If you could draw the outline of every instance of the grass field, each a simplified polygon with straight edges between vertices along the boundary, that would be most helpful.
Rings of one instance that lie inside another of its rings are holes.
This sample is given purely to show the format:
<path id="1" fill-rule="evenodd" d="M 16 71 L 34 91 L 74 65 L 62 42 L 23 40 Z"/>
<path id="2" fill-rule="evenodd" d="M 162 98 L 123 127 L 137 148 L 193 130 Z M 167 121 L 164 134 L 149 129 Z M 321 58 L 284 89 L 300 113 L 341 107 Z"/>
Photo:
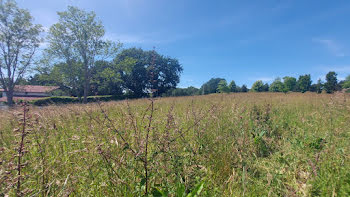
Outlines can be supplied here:
<path id="1" fill-rule="evenodd" d="M 8 195 L 49 196 L 130 196 L 221 196 L 350 196 L 350 96 L 343 94 L 259 93 L 240 93 L 238 94 L 218 94 L 204 96 L 137 100 L 79 105 L 80 104 L 26 109 L 24 121 L 24 107 L 11 111 L 1 111 L 0 118 L 0 196 Z"/>

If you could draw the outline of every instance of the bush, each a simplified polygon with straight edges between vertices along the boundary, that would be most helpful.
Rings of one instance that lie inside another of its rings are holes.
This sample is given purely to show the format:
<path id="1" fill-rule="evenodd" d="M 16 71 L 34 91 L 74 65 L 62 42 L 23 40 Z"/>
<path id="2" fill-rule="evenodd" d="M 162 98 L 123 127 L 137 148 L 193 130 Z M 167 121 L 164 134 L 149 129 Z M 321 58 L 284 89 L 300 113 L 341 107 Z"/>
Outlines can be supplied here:
<path id="1" fill-rule="evenodd" d="M 82 101 L 83 100 L 76 97 L 69 97 L 61 96 L 57 96 L 55 97 L 51 97 L 39 99 L 31 102 L 31 104 L 35 105 L 36 106 L 44 106 L 54 104 L 64 104 L 77 103 L 81 103 Z M 103 102 L 115 100 L 120 100 L 124 99 L 124 96 L 119 96 L 106 95 L 102 96 L 89 96 L 87 100 L 90 102 L 105 101 Z"/>

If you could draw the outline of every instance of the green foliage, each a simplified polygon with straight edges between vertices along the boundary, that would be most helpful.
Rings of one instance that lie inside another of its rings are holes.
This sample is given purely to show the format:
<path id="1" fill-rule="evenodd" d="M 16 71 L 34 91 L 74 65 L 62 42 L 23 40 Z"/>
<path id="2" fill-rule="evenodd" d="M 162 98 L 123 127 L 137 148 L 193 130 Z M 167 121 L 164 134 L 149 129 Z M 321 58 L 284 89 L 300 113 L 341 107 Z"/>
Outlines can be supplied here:
<path id="1" fill-rule="evenodd" d="M 232 80 L 229 85 L 228 87 L 229 87 L 230 92 L 239 92 L 239 88 L 240 89 L 236 84 L 234 80 Z"/>
<path id="2" fill-rule="evenodd" d="M 246 84 L 242 85 L 241 90 L 241 92 L 248 92 L 248 89 L 246 85 L 244 85 Z"/>
<path id="3" fill-rule="evenodd" d="M 60 89 L 65 92 L 69 95 L 73 96 L 82 97 L 84 90 L 84 85 L 83 66 L 81 62 L 71 62 L 70 65 L 66 63 L 61 63 L 55 64 L 51 67 L 46 67 L 38 68 L 39 74 L 35 75 L 30 81 L 32 85 L 53 85 L 60 86 Z"/>
<path id="4" fill-rule="evenodd" d="M 154 95 L 159 96 L 176 87 L 180 80 L 180 74 L 182 73 L 183 69 L 177 59 L 166 57 L 157 53 L 156 51 L 145 51 L 141 49 L 133 48 L 123 50 L 115 59 L 113 63 L 122 68 L 118 73 L 123 81 L 124 88 L 136 97 L 142 97 L 148 94 L 151 90 L 155 90 Z"/>
<path id="5" fill-rule="evenodd" d="M 190 190 L 192 191 L 187 194 L 186 193 L 186 187 L 184 184 L 178 183 L 176 188 L 175 189 L 174 196 L 179 197 L 196 197 L 200 196 L 201 193 L 204 187 L 204 181 L 203 181 L 198 184 L 192 189 Z M 169 196 L 168 192 L 166 191 L 162 191 L 157 188 L 153 188 L 151 193 L 153 197 L 165 197 Z"/>
<path id="6" fill-rule="evenodd" d="M 39 99 L 30 102 L 30 103 L 36 106 L 44 106 L 51 105 L 64 104 L 81 103 L 82 101 L 81 99 L 77 97 L 59 96 L 53 96 L 55 97 L 51 97 Z M 107 102 L 105 101 L 121 100 L 125 98 L 126 97 L 120 96 L 114 96 L 109 95 L 105 96 L 89 96 L 87 100 L 89 101 L 87 102 L 93 102 L 102 101 Z"/>
<path id="7" fill-rule="evenodd" d="M 324 85 L 322 81 L 321 80 L 320 78 L 317 83 L 318 84 L 312 84 L 310 88 L 311 93 L 312 92 L 315 92 L 319 94 L 322 93 L 323 87 Z"/>
<path id="8" fill-rule="evenodd" d="M 296 78 L 287 76 L 283 78 L 284 88 L 284 92 L 295 91 L 296 89 L 297 82 Z"/>
<path id="9" fill-rule="evenodd" d="M 268 92 L 269 90 L 269 84 L 267 83 L 266 82 L 263 86 L 262 91 L 264 92 Z"/>
<path id="10" fill-rule="evenodd" d="M 51 26 L 48 37 L 49 47 L 46 51 L 50 56 L 55 57 L 66 63 L 68 67 L 72 68 L 78 64 L 73 64 L 73 62 L 77 62 L 81 63 L 82 67 L 83 84 L 84 88 L 83 87 L 84 102 L 87 102 L 87 97 L 89 93 L 91 76 L 90 75 L 92 69 L 95 65 L 96 60 L 115 55 L 120 46 L 108 41 L 104 40 L 105 31 L 101 21 L 96 18 L 96 14 L 93 12 L 87 12 L 76 7 L 68 6 L 67 11 L 62 12 L 58 12 L 59 18 L 59 22 Z"/>
<path id="11" fill-rule="evenodd" d="M 297 90 L 303 93 L 310 90 L 311 85 L 312 81 L 311 83 L 311 77 L 308 73 L 308 75 L 303 75 L 299 76 L 299 78 L 297 82 Z"/>
<path id="12" fill-rule="evenodd" d="M 282 83 L 280 78 L 276 78 L 273 83 L 272 82 L 269 88 L 269 91 L 272 92 L 281 92 L 285 91 L 285 88 L 283 83 Z"/>
<path id="13" fill-rule="evenodd" d="M 213 78 L 211 79 L 207 82 L 202 85 L 200 89 L 202 95 L 216 93 L 220 82 L 221 81 L 226 79 L 220 78 Z"/>
<path id="14" fill-rule="evenodd" d="M 1 0 L 0 3 L 0 75 L 0 84 L 7 93 L 9 105 L 13 104 L 12 99 L 14 88 L 25 75 L 33 60 L 33 56 L 38 48 L 41 41 L 40 33 L 42 32 L 41 25 L 33 25 L 33 19 L 28 10 L 19 8 L 14 0 Z"/>
<path id="15" fill-rule="evenodd" d="M 252 86 L 251 91 L 254 92 L 261 92 L 265 91 L 264 85 L 262 81 L 260 80 L 256 81 Z"/>
<path id="16" fill-rule="evenodd" d="M 350 88 L 350 75 L 348 75 L 345 80 L 342 86 L 344 88 Z"/>
<path id="17" fill-rule="evenodd" d="M 121 77 L 121 72 L 124 70 L 120 66 L 109 62 L 103 61 L 97 61 L 94 68 L 92 69 L 91 74 L 91 93 L 89 94 L 96 95 L 123 95 L 123 81 Z M 124 71 L 127 72 L 127 70 Z"/>
<path id="18" fill-rule="evenodd" d="M 227 84 L 226 80 L 221 80 L 218 85 L 217 92 L 220 93 L 229 93 L 230 91 L 230 87 L 227 86 Z"/>
<path id="19" fill-rule="evenodd" d="M 191 86 L 187 88 L 177 88 L 169 90 L 167 93 L 163 94 L 163 96 L 191 96 L 198 95 L 200 94 L 200 90 L 199 89 L 192 86 Z"/>
<path id="20" fill-rule="evenodd" d="M 337 90 L 338 83 L 337 78 L 337 74 L 333 71 L 329 71 L 331 72 L 327 73 L 326 78 L 326 83 L 324 84 L 324 88 L 327 93 L 332 93 Z"/>
<path id="21" fill-rule="evenodd" d="M 144 51 L 141 49 L 132 48 L 123 50 L 112 62 L 104 61 L 96 61 L 94 66 L 89 71 L 90 82 L 89 91 L 89 95 L 125 95 L 131 98 L 138 98 L 146 96 L 152 89 L 156 89 L 155 95 L 159 96 L 176 87 L 179 82 L 182 68 L 178 61 L 169 57 L 165 57 L 153 51 Z M 55 85 L 60 87 L 64 94 L 80 97 L 84 96 L 84 85 L 85 81 L 84 70 L 84 66 L 83 62 L 71 61 L 68 63 L 59 63 L 52 66 L 48 65 L 47 60 L 42 58 L 43 66 L 37 67 L 37 74 L 29 79 L 29 84 L 36 85 Z"/>

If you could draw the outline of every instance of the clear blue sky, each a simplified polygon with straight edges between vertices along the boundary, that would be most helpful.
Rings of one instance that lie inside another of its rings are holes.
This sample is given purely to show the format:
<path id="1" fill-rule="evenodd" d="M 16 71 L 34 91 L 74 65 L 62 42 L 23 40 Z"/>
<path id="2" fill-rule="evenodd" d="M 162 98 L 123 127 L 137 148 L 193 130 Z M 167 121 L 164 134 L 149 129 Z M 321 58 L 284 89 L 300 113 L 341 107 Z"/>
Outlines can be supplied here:
<path id="1" fill-rule="evenodd" d="M 162 54 L 179 59 L 184 69 L 179 87 L 194 86 L 198 87 L 206 81 L 213 77 L 222 77 L 229 81 L 233 79 L 239 85 L 246 84 L 250 86 L 255 81 L 260 79 L 270 83 L 275 77 L 292 76 L 297 77 L 302 74 L 311 74 L 314 83 L 318 78 L 323 78 L 328 71 L 332 70 L 338 72 L 338 79 L 342 79 L 350 73 L 350 0 L 338 0 L 334 1 L 326 0 L 265 0 L 238 1 L 230 0 L 225 1 L 187 0 L 18 0 L 20 7 L 29 9 L 36 21 L 45 27 L 49 27 L 58 20 L 56 12 L 65 10 L 68 5 L 74 5 L 89 11 L 95 11 L 97 15 L 102 21 L 106 29 L 106 38 L 124 43 L 124 47 L 140 47 L 147 50 L 153 47 Z"/>

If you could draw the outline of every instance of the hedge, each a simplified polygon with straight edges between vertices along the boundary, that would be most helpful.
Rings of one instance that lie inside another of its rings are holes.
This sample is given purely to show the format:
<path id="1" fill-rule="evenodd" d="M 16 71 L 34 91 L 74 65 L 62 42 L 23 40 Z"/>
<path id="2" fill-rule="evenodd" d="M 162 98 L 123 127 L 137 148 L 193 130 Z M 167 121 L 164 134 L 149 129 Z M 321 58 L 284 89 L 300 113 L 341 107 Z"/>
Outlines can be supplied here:
<path id="1" fill-rule="evenodd" d="M 53 97 L 44 98 L 32 101 L 30 103 L 36 106 L 43 106 L 55 104 L 63 104 L 78 103 L 82 103 L 82 99 L 75 97 L 57 96 Z M 117 96 L 107 95 L 105 96 L 89 96 L 87 99 L 88 102 L 90 102 L 105 101 L 103 102 L 115 100 L 120 100 L 124 99 L 124 96 Z"/>

